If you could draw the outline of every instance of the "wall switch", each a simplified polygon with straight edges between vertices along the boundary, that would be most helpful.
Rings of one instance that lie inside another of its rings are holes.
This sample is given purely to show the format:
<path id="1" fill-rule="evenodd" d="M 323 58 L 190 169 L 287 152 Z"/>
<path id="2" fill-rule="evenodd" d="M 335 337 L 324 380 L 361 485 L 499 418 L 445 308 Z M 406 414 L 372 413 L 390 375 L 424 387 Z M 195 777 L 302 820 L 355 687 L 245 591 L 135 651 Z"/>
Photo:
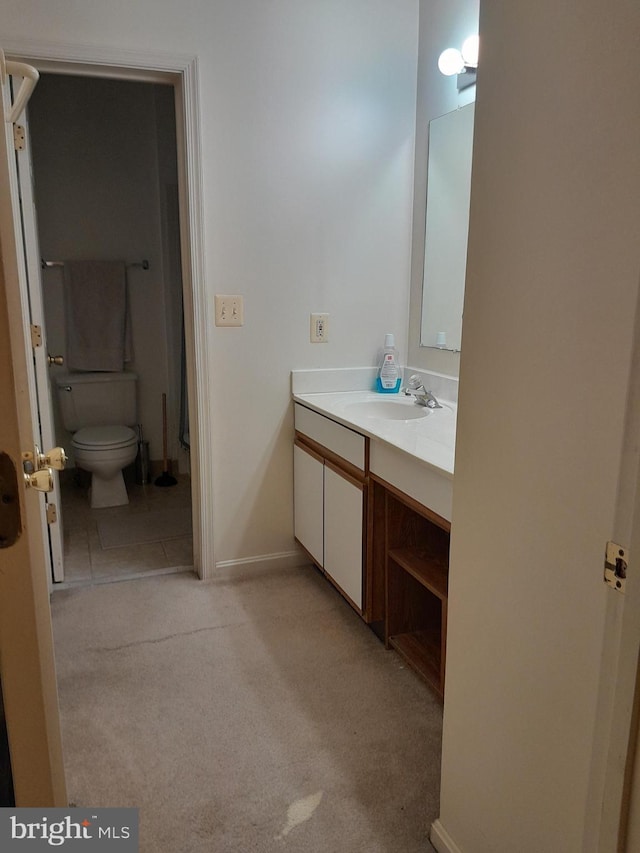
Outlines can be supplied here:
<path id="1" fill-rule="evenodd" d="M 311 343 L 323 343 L 328 342 L 328 333 L 329 313 L 312 313 L 310 316 L 310 339 Z"/>
<path id="2" fill-rule="evenodd" d="M 244 310 L 243 297 L 238 295 L 225 295 L 215 294 L 215 326 L 242 326 L 244 323 Z"/>

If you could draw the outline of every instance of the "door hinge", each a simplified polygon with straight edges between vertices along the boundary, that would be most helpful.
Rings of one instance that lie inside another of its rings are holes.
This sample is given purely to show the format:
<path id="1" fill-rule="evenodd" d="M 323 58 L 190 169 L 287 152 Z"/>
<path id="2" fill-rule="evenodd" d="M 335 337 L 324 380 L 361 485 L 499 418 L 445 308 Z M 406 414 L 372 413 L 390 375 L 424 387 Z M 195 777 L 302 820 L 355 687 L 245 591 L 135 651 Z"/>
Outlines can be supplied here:
<path id="1" fill-rule="evenodd" d="M 47 524 L 51 525 L 57 522 L 57 510 L 56 505 L 52 503 L 47 504 L 46 512 Z"/>
<path id="2" fill-rule="evenodd" d="M 25 146 L 25 127 L 18 124 L 14 124 L 13 127 L 14 145 L 14 149 L 17 151 L 24 150 Z"/>
<path id="3" fill-rule="evenodd" d="M 606 545 L 604 573 L 604 579 L 605 583 L 623 594 L 625 593 L 625 587 L 629 555 L 628 549 L 616 543 L 609 541 Z"/>
<path id="4" fill-rule="evenodd" d="M 30 328 L 31 332 L 31 342 L 32 348 L 36 348 L 42 346 L 42 331 L 41 326 L 37 325 L 31 324 Z"/>

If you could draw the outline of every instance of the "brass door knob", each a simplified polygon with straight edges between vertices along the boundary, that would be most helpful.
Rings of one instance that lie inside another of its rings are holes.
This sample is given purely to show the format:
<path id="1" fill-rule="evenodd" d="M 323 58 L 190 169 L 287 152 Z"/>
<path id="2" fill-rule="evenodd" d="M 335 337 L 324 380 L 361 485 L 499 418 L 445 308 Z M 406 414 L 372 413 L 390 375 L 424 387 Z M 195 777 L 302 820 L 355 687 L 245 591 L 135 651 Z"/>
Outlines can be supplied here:
<path id="1" fill-rule="evenodd" d="M 38 454 L 38 468 L 44 468 L 48 467 L 59 471 L 64 470 L 66 462 L 68 461 L 64 448 L 60 447 L 56 447 L 47 452 Z"/>
<path id="2" fill-rule="evenodd" d="M 64 363 L 64 357 L 61 355 L 54 356 L 47 354 L 47 360 L 49 365 L 54 365 L 62 366 Z"/>
<path id="3" fill-rule="evenodd" d="M 34 452 L 28 451 L 22 453 L 23 467 L 25 474 L 31 474 L 34 470 L 47 469 L 52 468 L 58 470 L 63 470 L 68 459 L 63 447 L 56 447 L 45 453 L 41 452 L 38 446 L 34 445 Z"/>
<path id="4" fill-rule="evenodd" d="M 27 487 L 43 492 L 51 492 L 54 486 L 52 470 L 49 468 L 45 468 L 29 474 L 24 474 L 25 483 Z"/>

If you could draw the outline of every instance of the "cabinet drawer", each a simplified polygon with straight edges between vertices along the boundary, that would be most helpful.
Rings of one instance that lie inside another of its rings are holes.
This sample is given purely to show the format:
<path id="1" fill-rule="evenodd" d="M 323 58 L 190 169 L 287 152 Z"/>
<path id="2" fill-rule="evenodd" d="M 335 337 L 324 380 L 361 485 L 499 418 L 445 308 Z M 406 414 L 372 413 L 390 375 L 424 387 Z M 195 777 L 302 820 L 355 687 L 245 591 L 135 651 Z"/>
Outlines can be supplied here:
<path id="1" fill-rule="evenodd" d="M 354 431 L 297 403 L 295 403 L 295 429 L 322 445 L 364 472 L 365 468 L 365 437 Z"/>

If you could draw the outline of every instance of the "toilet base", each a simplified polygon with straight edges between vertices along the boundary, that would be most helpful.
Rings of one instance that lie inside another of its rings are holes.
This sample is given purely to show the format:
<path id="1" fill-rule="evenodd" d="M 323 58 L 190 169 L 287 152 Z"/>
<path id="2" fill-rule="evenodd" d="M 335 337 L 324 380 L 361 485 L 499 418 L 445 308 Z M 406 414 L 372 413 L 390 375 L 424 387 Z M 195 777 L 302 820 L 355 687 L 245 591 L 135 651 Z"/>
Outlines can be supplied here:
<path id="1" fill-rule="evenodd" d="M 121 470 L 115 476 L 105 480 L 94 472 L 92 473 L 91 486 L 89 490 L 89 495 L 91 508 L 105 508 L 125 505 L 129 503 L 129 499 Z"/>

